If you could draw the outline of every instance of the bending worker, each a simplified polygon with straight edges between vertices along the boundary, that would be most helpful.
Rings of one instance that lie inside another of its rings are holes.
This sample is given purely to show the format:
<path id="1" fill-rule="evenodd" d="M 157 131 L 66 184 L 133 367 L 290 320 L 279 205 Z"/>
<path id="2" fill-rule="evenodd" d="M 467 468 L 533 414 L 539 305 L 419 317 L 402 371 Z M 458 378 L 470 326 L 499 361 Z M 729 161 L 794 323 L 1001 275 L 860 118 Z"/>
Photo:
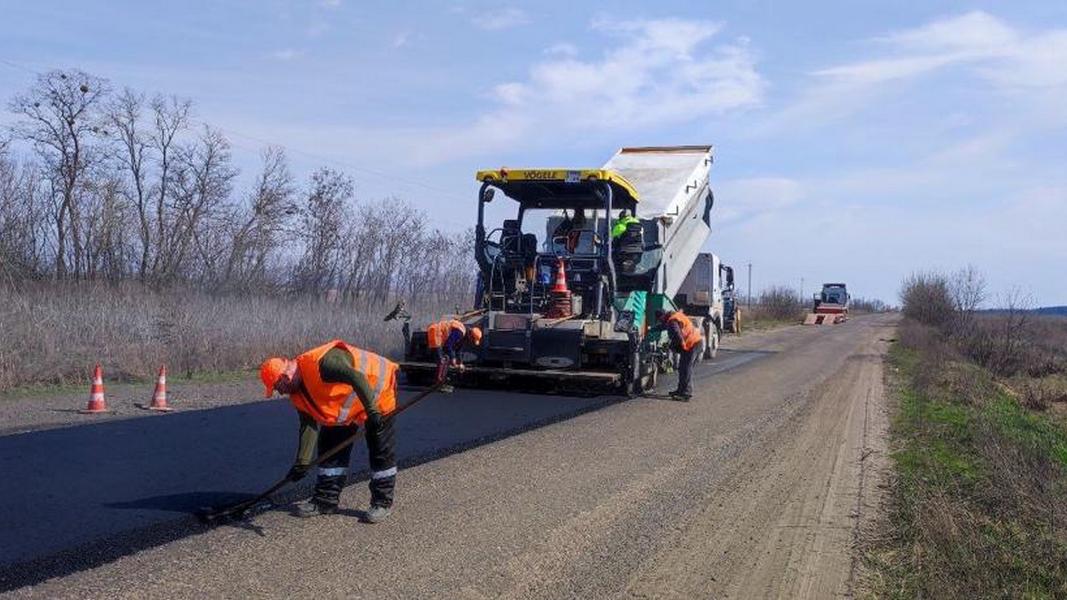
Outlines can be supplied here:
<path id="1" fill-rule="evenodd" d="M 289 473 L 290 481 L 299 481 L 306 474 L 316 449 L 320 456 L 355 434 L 361 424 L 366 427 L 365 435 L 372 472 L 369 484 L 372 499 L 365 520 L 376 524 L 391 513 L 397 469 L 394 451 L 394 433 L 392 419 L 385 418 L 396 409 L 397 364 L 379 355 L 353 347 L 340 340 L 334 340 L 291 359 L 275 357 L 262 362 L 260 373 L 268 398 L 276 391 L 288 395 L 300 418 L 299 448 L 295 462 Z M 341 492 L 347 479 L 352 446 L 350 444 L 319 465 L 313 498 L 297 505 L 296 516 L 311 517 L 336 512 Z"/>
<path id="2" fill-rule="evenodd" d="M 427 341 L 429 350 L 437 350 L 438 360 L 438 366 L 435 383 L 442 384 L 445 380 L 450 365 L 462 369 L 463 365 L 460 354 L 464 341 L 468 341 L 475 346 L 480 344 L 482 337 L 482 332 L 480 328 L 474 327 L 467 328 L 464 324 L 455 319 L 444 319 L 430 325 L 427 329 Z"/>
<path id="3" fill-rule="evenodd" d="M 656 317 L 667 329 L 672 349 L 679 354 L 678 385 L 677 390 L 671 393 L 672 397 L 679 400 L 688 401 L 692 395 L 692 370 L 700 351 L 700 343 L 703 339 L 701 332 L 682 311 L 670 311 L 656 310 Z"/>

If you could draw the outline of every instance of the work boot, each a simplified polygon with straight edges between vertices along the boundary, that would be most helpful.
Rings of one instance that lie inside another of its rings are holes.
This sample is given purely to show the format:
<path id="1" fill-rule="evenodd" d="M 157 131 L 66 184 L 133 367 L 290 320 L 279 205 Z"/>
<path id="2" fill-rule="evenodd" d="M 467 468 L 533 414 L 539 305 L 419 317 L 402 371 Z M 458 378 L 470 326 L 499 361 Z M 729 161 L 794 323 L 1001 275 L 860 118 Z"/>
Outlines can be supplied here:
<path id="1" fill-rule="evenodd" d="M 391 507 L 372 505 L 366 513 L 365 518 L 367 522 L 373 524 L 378 523 L 386 519 L 390 515 L 392 511 Z"/>
<path id="2" fill-rule="evenodd" d="M 683 402 L 689 402 L 691 398 L 691 394 L 687 394 L 677 391 L 670 392 L 670 396 L 673 400 Z"/>
<path id="3" fill-rule="evenodd" d="M 330 515 L 337 511 L 337 506 L 325 504 L 314 500 L 307 500 L 297 504 L 293 514 L 298 517 L 303 518 L 309 518 L 317 516 Z"/>

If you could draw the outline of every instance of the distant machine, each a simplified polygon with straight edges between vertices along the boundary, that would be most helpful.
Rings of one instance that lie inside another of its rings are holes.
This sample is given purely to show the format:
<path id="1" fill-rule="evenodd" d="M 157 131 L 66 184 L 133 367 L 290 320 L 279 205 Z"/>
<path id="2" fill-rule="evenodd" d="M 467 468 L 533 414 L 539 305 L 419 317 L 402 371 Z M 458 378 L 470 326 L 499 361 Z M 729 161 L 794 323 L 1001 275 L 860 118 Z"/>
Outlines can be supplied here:
<path id="1" fill-rule="evenodd" d="M 813 312 L 807 315 L 804 322 L 805 325 L 839 324 L 845 322 L 848 317 L 850 296 L 845 283 L 824 283 L 820 292 L 814 294 L 813 301 Z"/>

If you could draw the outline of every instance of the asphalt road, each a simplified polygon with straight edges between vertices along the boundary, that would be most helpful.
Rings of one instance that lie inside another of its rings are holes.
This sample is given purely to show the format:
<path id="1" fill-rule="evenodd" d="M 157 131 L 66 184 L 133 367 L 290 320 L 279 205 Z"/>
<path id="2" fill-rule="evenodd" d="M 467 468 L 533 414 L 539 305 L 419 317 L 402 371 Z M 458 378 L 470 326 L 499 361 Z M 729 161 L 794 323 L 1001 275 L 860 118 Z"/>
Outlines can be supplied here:
<path id="1" fill-rule="evenodd" d="M 203 528 L 191 517 L 201 508 L 237 502 L 263 490 L 285 473 L 295 450 L 296 415 L 286 401 L 274 400 L 207 410 L 179 412 L 148 418 L 104 422 L 0 437 L 0 579 L 0 591 L 104 564 L 122 556 L 201 532 Z M 607 396 L 592 398 L 458 390 L 453 395 L 433 395 L 398 418 L 398 457 L 402 466 L 410 466 L 605 406 L 621 399 Z M 696 377 L 708 377 L 764 356 L 758 351 L 724 351 L 714 363 L 702 366 Z M 365 480 L 366 448 L 360 440 L 353 455 L 354 481 Z M 306 495 L 306 484 L 287 497 Z M 402 401 L 415 395 L 406 391 Z"/>
<path id="2" fill-rule="evenodd" d="M 165 443 L 186 450 L 186 461 L 112 450 L 108 461 L 44 461 L 35 468 L 23 467 L 3 485 L 37 481 L 37 488 L 16 487 L 4 496 L 5 552 L 22 550 L 24 540 L 39 553 L 32 561 L 4 571 L 8 588 L 51 578 L 10 592 L 15 597 L 201 598 L 208 597 L 423 598 L 813 598 L 852 597 L 860 565 L 853 550 L 865 523 L 871 523 L 886 455 L 883 357 L 896 322 L 888 316 L 857 318 L 842 326 L 791 328 L 733 339 L 717 360 L 698 371 L 698 390 L 692 402 L 559 398 L 499 392 L 464 392 L 404 414 L 405 456 L 458 441 L 463 451 L 439 450 L 432 459 L 411 460 L 399 477 L 396 513 L 385 523 L 367 526 L 357 518 L 369 495 L 362 484 L 347 489 L 338 515 L 302 521 L 281 510 L 265 512 L 248 521 L 208 529 L 158 504 L 185 509 L 199 503 L 182 494 L 246 492 L 270 481 L 286 465 L 292 440 L 292 416 L 266 405 L 248 406 L 252 420 L 192 415 Z M 50 510 L 76 511 L 54 527 L 45 511 L 31 506 L 42 490 L 77 496 Z M 80 456 L 78 445 L 63 437 L 17 450 L 30 461 L 34 453 Z M 116 520 L 95 542 L 44 556 L 39 554 L 94 538 L 87 525 L 110 513 Z M 257 449 L 238 452 L 239 440 L 227 440 L 236 427 Z M 116 470 L 102 487 L 90 473 Z M 463 436 L 425 438 L 465 426 Z M 462 443 L 490 431 L 496 441 Z M 159 443 L 159 434 L 129 437 Z"/>

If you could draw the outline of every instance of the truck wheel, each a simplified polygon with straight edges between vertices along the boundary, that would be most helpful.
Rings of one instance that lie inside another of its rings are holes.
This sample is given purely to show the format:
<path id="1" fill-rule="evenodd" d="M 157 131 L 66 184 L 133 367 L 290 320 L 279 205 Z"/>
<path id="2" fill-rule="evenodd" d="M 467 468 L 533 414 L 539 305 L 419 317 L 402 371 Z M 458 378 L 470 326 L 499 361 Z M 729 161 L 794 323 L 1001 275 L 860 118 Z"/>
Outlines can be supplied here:
<path id="1" fill-rule="evenodd" d="M 720 339 L 719 331 L 716 326 L 712 325 L 710 333 L 707 337 L 705 342 L 704 357 L 705 360 L 710 360 L 715 358 L 719 349 Z"/>

